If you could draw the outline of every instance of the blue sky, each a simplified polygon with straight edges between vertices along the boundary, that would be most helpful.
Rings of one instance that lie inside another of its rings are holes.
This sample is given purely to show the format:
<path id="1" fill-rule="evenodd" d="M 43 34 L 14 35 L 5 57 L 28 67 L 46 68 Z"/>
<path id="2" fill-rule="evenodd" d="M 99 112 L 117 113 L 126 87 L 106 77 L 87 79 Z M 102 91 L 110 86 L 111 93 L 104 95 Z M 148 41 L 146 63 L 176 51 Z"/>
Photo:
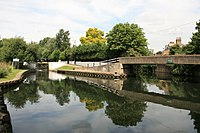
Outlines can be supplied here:
<path id="1" fill-rule="evenodd" d="M 154 49 L 155 52 L 161 50 L 171 41 L 175 41 L 176 37 L 182 37 L 182 41 L 185 45 L 189 41 L 195 29 L 196 23 L 200 18 L 200 0 L 0 0 L 0 32 L 1 38 L 6 38 L 18 36 L 22 36 L 28 42 L 33 41 L 37 42 L 45 37 L 54 37 L 57 32 L 62 28 L 70 31 L 70 37 L 73 44 L 75 41 L 77 46 L 79 43 L 79 39 L 81 36 L 85 36 L 85 31 L 91 27 L 95 27 L 107 33 L 112 29 L 112 27 L 119 23 L 126 23 L 126 22 L 138 24 L 144 31 L 149 44 L 149 48 Z"/>

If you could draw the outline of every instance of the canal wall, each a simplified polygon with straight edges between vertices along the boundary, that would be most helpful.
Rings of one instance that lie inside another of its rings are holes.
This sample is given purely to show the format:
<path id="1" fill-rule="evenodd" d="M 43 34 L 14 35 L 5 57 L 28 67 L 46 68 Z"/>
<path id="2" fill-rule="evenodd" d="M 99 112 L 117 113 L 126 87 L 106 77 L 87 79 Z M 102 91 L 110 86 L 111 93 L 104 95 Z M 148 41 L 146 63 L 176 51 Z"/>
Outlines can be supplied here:
<path id="1" fill-rule="evenodd" d="M 87 70 L 94 71 L 107 72 L 115 74 L 124 74 L 123 67 L 124 66 L 120 63 L 108 63 L 104 65 L 97 66 L 87 67 L 89 66 L 85 67 L 84 66 L 76 68 L 78 70 Z"/>
<path id="2" fill-rule="evenodd" d="M 94 71 L 90 70 L 85 70 L 81 69 L 79 70 L 57 70 L 56 72 L 64 74 L 72 75 L 76 76 L 91 77 L 96 78 L 111 79 L 115 79 L 119 78 L 117 79 L 122 79 L 126 78 L 126 75 L 124 74 L 117 74 L 109 72 Z"/>
<path id="3" fill-rule="evenodd" d="M 24 77 L 31 72 L 33 71 L 31 71 L 26 70 L 22 72 L 17 74 L 14 79 L 6 81 L 4 81 L 0 82 L 0 89 L 9 87 L 17 84 L 23 81 Z"/>

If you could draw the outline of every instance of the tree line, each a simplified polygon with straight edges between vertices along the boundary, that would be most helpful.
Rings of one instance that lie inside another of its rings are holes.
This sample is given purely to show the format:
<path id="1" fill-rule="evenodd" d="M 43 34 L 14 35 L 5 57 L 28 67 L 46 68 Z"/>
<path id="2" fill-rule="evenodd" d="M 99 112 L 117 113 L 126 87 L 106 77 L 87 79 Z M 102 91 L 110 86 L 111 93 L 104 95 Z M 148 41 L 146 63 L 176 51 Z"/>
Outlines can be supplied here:
<path id="1" fill-rule="evenodd" d="M 11 62 L 13 58 L 17 58 L 21 61 L 32 62 L 44 59 L 53 61 L 64 60 L 80 60 L 78 61 L 103 60 L 113 58 L 121 56 L 143 56 L 148 55 L 151 53 L 147 46 L 148 44 L 144 34 L 143 29 L 136 24 L 120 23 L 115 25 L 111 31 L 105 35 L 103 31 L 97 28 L 90 28 L 86 31 L 86 35 L 80 38 L 81 44 L 77 46 L 70 43 L 70 32 L 63 29 L 59 30 L 55 37 L 46 37 L 38 42 L 33 42 L 27 43 L 22 37 L 8 38 L 4 38 L 0 40 L 0 60 L 2 61 Z"/>
<path id="2" fill-rule="evenodd" d="M 31 62 L 37 61 L 43 59 L 47 59 L 52 61 L 65 60 L 94 61 L 98 60 L 102 60 L 124 56 L 144 56 L 153 55 L 152 51 L 148 47 L 148 43 L 142 28 L 140 28 L 137 24 L 131 23 L 133 24 L 125 23 L 116 24 L 105 36 L 103 31 L 97 28 L 89 28 L 84 36 L 80 38 L 81 44 L 77 46 L 70 43 L 70 32 L 63 29 L 59 30 L 55 37 L 46 37 L 38 42 L 33 42 L 27 43 L 22 37 L 8 38 L 4 38 L 0 40 L 0 61 L 4 61 L 9 62 L 14 58 L 18 58 L 22 61 Z M 186 45 L 182 47 L 177 45 L 170 47 L 170 55 L 179 54 L 200 54 L 200 20 L 196 25 L 195 29 L 197 30 L 193 35 L 190 42 Z"/>

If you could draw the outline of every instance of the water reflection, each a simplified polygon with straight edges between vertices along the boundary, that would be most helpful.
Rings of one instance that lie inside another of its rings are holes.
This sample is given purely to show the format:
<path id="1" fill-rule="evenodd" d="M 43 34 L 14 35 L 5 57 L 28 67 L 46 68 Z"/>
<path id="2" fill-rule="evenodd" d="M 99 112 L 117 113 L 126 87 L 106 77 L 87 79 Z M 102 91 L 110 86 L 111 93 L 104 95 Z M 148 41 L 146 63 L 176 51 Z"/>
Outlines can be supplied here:
<path id="1" fill-rule="evenodd" d="M 0 132 L 3 133 L 12 133 L 12 126 L 10 116 L 10 114 L 7 109 L 7 106 L 4 101 L 4 95 L 3 97 L 4 91 L 1 87 L 0 89 Z"/>
<path id="2" fill-rule="evenodd" d="M 54 76 L 52 72 L 50 75 L 46 73 L 38 73 L 27 78 L 25 82 L 16 87 L 10 88 L 10 91 L 4 95 L 11 117 L 14 132 L 21 132 L 19 133 L 28 132 L 46 132 L 50 133 L 59 132 L 69 132 L 74 133 L 79 132 L 90 133 L 103 132 L 107 133 L 114 132 L 125 132 L 123 133 L 140 132 L 194 132 L 199 131 L 200 115 L 195 111 L 176 109 L 169 107 L 147 102 L 144 100 L 138 100 L 137 96 L 142 97 L 136 93 L 129 93 L 130 92 L 147 92 L 151 90 L 151 87 L 161 90 L 166 95 L 171 95 L 185 98 L 190 97 L 195 98 L 199 96 L 196 89 L 191 93 L 185 93 L 190 91 L 188 89 L 182 89 L 185 94 L 191 94 L 189 95 L 173 95 L 179 93 L 171 93 L 171 84 L 176 84 L 173 81 L 143 78 L 142 80 L 138 78 L 128 79 L 124 81 L 120 80 L 90 79 L 92 78 L 71 77 L 60 75 Z M 193 84 L 189 82 L 180 86 L 186 88 L 187 84 Z M 121 91 L 128 92 L 127 95 L 121 95 Z M 193 83 L 197 86 L 198 86 L 198 83 Z M 58 80 L 54 80 L 56 76 Z M 154 98 L 159 98 L 157 97 L 151 96 Z M 32 131 L 29 129 L 35 129 Z M 180 90 L 179 87 L 177 92 Z"/>
<path id="3" fill-rule="evenodd" d="M 167 80 L 159 79 L 156 77 L 152 77 L 150 78 L 146 77 L 142 76 L 144 77 L 134 78 L 129 78 L 123 82 L 123 90 L 139 92 L 151 92 L 161 94 L 178 97 L 184 98 L 197 101 L 200 102 L 200 91 L 199 87 L 200 85 L 200 81 L 198 82 L 191 82 L 195 80 L 193 80 L 184 78 L 183 80 L 181 77 L 174 77 L 170 80 Z"/>

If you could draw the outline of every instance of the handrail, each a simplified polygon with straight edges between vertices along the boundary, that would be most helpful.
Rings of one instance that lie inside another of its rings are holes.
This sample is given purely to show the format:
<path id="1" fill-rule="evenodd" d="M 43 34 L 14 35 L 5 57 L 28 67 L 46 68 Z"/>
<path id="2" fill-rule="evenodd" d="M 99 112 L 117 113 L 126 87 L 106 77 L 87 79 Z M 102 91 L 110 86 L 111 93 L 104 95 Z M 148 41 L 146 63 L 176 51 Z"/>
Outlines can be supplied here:
<path id="1" fill-rule="evenodd" d="M 119 58 L 114 58 L 112 59 L 101 61 L 101 63 L 114 63 L 119 62 Z"/>

